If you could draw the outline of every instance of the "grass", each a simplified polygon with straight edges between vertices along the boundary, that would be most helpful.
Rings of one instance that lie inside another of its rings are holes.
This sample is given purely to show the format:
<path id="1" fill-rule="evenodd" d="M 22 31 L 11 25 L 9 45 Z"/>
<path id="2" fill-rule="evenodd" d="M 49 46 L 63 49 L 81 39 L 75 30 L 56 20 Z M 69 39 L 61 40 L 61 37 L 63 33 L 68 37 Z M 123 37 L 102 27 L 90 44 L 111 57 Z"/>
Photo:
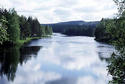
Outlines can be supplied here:
<path id="1" fill-rule="evenodd" d="M 23 46 L 22 45 L 27 43 L 34 39 L 40 39 L 42 37 L 29 37 L 24 40 L 19 40 L 16 42 L 16 46 L 17 45 Z"/>
<path id="2" fill-rule="evenodd" d="M 19 40 L 15 42 L 8 42 L 10 41 L 3 43 L 5 44 L 1 45 L 0 46 L 1 47 L 5 46 L 3 47 L 8 46 L 16 46 L 20 47 L 27 43 L 29 43 L 31 40 L 38 39 L 52 37 L 49 35 L 45 35 L 41 37 L 29 37 L 23 40 Z"/>

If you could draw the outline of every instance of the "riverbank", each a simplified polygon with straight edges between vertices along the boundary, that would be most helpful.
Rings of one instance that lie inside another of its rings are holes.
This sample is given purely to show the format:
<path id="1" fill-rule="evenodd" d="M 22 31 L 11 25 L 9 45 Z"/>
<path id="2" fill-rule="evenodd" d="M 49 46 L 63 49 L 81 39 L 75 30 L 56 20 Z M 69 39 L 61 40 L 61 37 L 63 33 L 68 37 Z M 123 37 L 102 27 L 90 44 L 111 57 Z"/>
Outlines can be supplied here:
<path id="1" fill-rule="evenodd" d="M 51 37 L 51 35 L 45 35 L 41 37 L 31 37 L 24 39 L 26 40 L 22 40 L 16 41 L 18 42 L 14 44 L 19 45 L 21 46 L 25 44 L 31 42 L 29 41 L 33 40 L 37 39 L 35 40 L 43 38 Z"/>
<path id="2" fill-rule="evenodd" d="M 41 37 L 28 37 L 30 38 L 26 38 L 25 40 L 19 40 L 15 42 L 5 41 L 7 42 L 5 42 L 1 45 L 0 46 L 1 47 L 9 47 L 16 46 L 20 46 L 20 47 L 27 43 L 29 43 L 31 40 L 43 38 Z"/>
<path id="3" fill-rule="evenodd" d="M 41 37 L 29 37 L 23 40 L 19 40 L 16 42 L 5 42 L 1 45 L 0 46 L 1 47 L 8 47 L 9 45 L 9 47 L 13 46 L 17 46 L 21 47 L 22 46 L 25 44 L 29 43 L 30 41 L 39 39 L 44 38 L 51 37 L 51 35 L 46 35 L 45 37 L 45 35 Z"/>
<path id="4" fill-rule="evenodd" d="M 16 45 L 20 45 L 21 46 L 31 41 L 31 40 L 43 38 L 41 37 L 30 37 L 28 38 L 24 39 L 26 40 L 21 40 L 17 41 L 18 42 L 14 44 Z"/>

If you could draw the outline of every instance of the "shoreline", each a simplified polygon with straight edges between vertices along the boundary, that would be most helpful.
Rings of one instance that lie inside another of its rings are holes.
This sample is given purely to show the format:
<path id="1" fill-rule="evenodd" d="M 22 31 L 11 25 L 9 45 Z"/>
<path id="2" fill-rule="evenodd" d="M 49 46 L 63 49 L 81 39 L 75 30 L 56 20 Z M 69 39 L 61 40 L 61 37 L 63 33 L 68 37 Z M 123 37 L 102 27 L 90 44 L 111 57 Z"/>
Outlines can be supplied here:
<path id="1" fill-rule="evenodd" d="M 18 41 L 13 43 L 9 42 L 5 42 L 4 44 L 0 45 L 0 48 L 5 47 L 9 47 L 7 46 L 11 47 L 18 46 L 20 47 L 30 42 L 30 41 L 44 38 L 51 37 L 51 35 L 48 36 L 47 34 L 46 36 L 38 37 L 29 37 L 24 40 L 18 40 Z"/>

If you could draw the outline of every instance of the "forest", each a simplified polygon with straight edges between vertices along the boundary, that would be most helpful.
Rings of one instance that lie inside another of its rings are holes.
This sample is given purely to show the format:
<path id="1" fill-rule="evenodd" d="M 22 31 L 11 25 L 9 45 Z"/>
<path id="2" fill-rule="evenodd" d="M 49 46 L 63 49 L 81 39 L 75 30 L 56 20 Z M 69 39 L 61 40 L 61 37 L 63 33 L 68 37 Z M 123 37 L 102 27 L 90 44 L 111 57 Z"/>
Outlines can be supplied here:
<path id="1" fill-rule="evenodd" d="M 44 26 L 40 25 L 40 24 L 37 18 L 29 17 L 28 18 L 22 15 L 23 16 L 19 16 L 15 10 L 13 9 L 9 9 L 9 10 L 1 8 L 0 11 L 0 45 L 7 44 L 5 43 L 10 44 L 22 43 L 25 42 L 34 38 L 39 38 L 43 36 L 52 35 L 52 28 L 48 26 Z"/>
<path id="2" fill-rule="evenodd" d="M 88 22 L 82 21 L 70 21 L 66 22 L 62 22 L 53 24 L 44 24 L 42 25 L 47 25 L 52 27 L 53 31 L 53 32 L 60 33 L 70 36 L 88 36 L 93 37 L 94 36 L 94 32 L 97 24 L 99 24 L 99 21 Z"/>

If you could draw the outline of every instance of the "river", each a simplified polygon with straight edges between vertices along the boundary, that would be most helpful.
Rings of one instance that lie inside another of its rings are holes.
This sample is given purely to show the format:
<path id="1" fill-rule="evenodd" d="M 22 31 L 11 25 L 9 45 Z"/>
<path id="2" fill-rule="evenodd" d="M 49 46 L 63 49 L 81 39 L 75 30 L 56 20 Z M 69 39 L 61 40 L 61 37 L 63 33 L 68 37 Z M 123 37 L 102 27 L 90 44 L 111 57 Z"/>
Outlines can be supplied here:
<path id="1" fill-rule="evenodd" d="M 113 46 L 107 44 L 96 42 L 93 37 L 77 36 L 69 37 L 58 33 L 54 33 L 53 37 L 43 38 L 38 40 L 34 40 L 29 43 L 21 48 L 17 48 L 15 47 L 11 48 L 1 49 L 0 64 L 0 84 L 107 84 L 110 79 L 111 81 L 111 77 L 108 73 L 107 68 L 107 60 L 110 56 L 114 50 Z"/>

